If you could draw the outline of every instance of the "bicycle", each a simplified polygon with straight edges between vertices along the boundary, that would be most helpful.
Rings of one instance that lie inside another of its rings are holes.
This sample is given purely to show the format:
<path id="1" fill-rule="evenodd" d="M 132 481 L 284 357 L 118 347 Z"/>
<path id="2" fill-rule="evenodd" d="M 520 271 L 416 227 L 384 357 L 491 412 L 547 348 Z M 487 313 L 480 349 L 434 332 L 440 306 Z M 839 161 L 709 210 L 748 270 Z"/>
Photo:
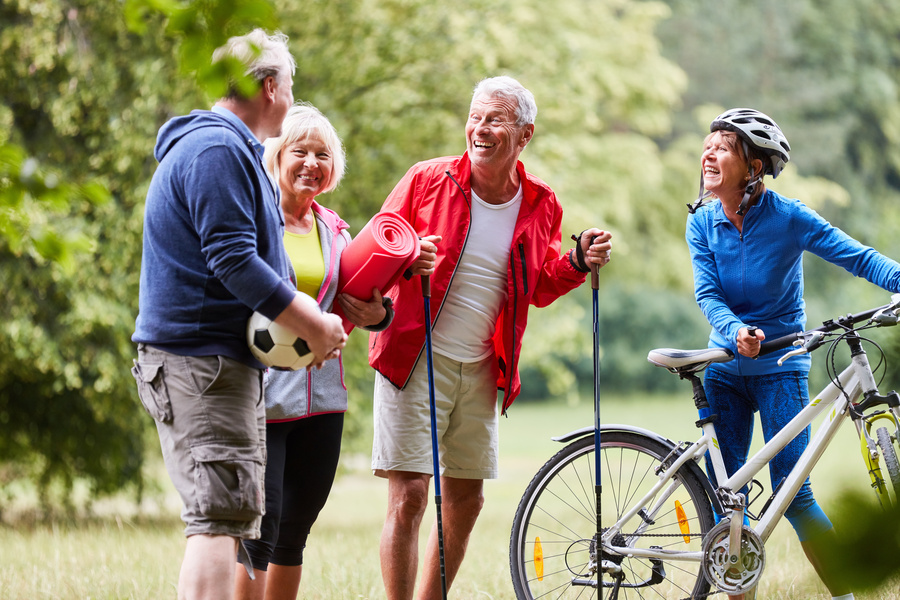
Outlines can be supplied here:
<path id="1" fill-rule="evenodd" d="M 849 418 L 854 424 L 860 437 L 864 460 L 878 498 L 885 507 L 900 502 L 900 465 L 897 446 L 900 429 L 900 396 L 894 391 L 881 396 L 874 377 L 884 360 L 872 368 L 862 342 L 878 345 L 858 334 L 864 330 L 896 325 L 900 317 L 900 294 L 895 294 L 888 305 L 823 322 L 823 326 L 762 343 L 761 355 L 794 346 L 780 361 L 827 346 L 829 350 L 831 383 L 732 476 L 726 476 L 711 412 L 698 374 L 711 364 L 733 360 L 731 351 L 717 348 L 696 350 L 657 349 L 650 352 L 647 360 L 691 382 L 701 436 L 693 443 L 673 441 L 649 430 L 627 425 L 599 425 L 602 528 L 598 528 L 595 488 L 595 427 L 587 427 L 553 439 L 567 445 L 542 466 L 528 486 L 516 510 L 510 540 L 510 568 L 518 600 L 604 597 L 614 600 L 636 598 L 703 598 L 720 592 L 735 595 L 755 588 L 765 567 L 765 542 L 841 425 Z M 751 505 L 762 495 L 762 485 L 753 478 L 777 453 L 824 411 L 829 411 L 789 476 L 779 485 L 756 514 L 750 512 Z M 838 375 L 833 367 L 836 348 L 845 345 L 850 349 L 851 363 Z M 708 453 L 719 486 L 715 488 L 699 462 Z M 748 495 L 737 492 L 750 485 Z M 601 531 L 599 553 L 596 532 Z"/>

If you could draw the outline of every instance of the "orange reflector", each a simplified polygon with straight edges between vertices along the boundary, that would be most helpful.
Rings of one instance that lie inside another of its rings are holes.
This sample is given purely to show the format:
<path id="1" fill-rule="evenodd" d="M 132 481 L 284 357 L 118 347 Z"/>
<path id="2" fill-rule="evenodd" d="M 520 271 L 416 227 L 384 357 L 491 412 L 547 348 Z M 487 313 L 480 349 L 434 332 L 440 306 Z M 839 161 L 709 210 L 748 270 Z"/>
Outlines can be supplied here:
<path id="1" fill-rule="evenodd" d="M 690 543 L 691 536 L 690 535 L 690 526 L 684 510 L 681 504 L 678 500 L 675 500 L 675 510 L 679 525 L 684 541 L 686 544 Z"/>
<path id="2" fill-rule="evenodd" d="M 544 572 L 543 557 L 543 552 L 540 537 L 536 537 L 534 548 L 534 564 L 537 577 L 539 581 L 543 581 Z"/>

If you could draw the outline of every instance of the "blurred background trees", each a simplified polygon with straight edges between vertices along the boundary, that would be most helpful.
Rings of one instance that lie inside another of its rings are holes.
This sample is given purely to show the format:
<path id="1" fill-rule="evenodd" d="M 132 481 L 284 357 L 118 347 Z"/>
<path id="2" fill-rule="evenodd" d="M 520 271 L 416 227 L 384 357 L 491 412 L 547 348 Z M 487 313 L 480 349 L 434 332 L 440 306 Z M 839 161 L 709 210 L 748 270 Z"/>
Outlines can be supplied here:
<path id="1" fill-rule="evenodd" d="M 595 225 L 615 232 L 615 259 L 601 276 L 602 386 L 635 394 L 672 390 L 679 382 L 644 360 L 653 346 L 704 346 L 709 328 L 693 301 L 691 268 L 683 237 L 687 203 L 697 196 L 699 149 L 711 118 L 729 106 L 752 106 L 775 117 L 792 143 L 792 163 L 771 188 L 804 201 L 862 241 L 900 258 L 895 208 L 900 192 L 900 8 L 877 0 L 742 3 L 735 0 L 567 0 L 555 3 L 526 0 L 431 2 L 427 0 L 230 0 L 224 3 L 199 0 L 11 0 L 0 4 L 0 307 L 0 506 L 9 483 L 24 476 L 64 501 L 75 479 L 88 481 L 96 494 L 142 485 L 142 456 L 157 443 L 150 419 L 140 410 L 129 369 L 135 351 L 130 339 L 136 314 L 144 192 L 156 165 L 152 155 L 157 129 L 170 117 L 212 105 L 222 76 L 207 64 L 213 47 L 256 26 L 285 31 L 298 64 L 293 93 L 321 109 L 333 121 L 347 148 L 349 170 L 341 187 L 323 199 L 359 231 L 408 167 L 418 160 L 464 151 L 463 128 L 473 85 L 486 76 L 509 73 L 534 92 L 539 108 L 535 138 L 522 157 L 527 168 L 553 186 L 565 206 L 567 234 Z M 585 288 L 534 314 L 525 339 L 523 402 L 557 398 L 577 403 L 591 382 L 589 294 Z M 812 256 L 807 258 L 807 296 L 811 322 L 883 303 L 887 295 Z M 351 398 L 348 444 L 368 429 L 372 374 L 366 363 L 366 336 L 354 332 L 345 355 Z"/>

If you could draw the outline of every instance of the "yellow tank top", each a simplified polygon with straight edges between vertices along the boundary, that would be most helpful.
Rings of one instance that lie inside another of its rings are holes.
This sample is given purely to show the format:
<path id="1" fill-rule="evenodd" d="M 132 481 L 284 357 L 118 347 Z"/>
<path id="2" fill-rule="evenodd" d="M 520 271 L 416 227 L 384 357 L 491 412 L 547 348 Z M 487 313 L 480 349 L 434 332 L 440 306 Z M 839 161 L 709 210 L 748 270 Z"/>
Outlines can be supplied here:
<path id="1" fill-rule="evenodd" d="M 313 218 L 313 226 L 310 232 L 305 234 L 297 234 L 285 231 L 284 238 L 284 244 L 297 278 L 297 289 L 316 299 L 325 275 L 325 265 L 317 229 L 317 221 Z"/>

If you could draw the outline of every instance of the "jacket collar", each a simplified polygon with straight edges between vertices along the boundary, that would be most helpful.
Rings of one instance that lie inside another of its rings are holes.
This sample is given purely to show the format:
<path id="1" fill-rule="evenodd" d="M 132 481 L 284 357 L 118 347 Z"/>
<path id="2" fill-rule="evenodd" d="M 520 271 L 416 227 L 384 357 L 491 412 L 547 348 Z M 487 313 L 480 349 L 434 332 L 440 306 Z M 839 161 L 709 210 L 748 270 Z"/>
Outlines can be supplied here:
<path id="1" fill-rule="evenodd" d="M 349 224 L 339 217 L 339 215 L 334 211 L 320 205 L 314 200 L 313 200 L 311 208 L 317 219 L 321 222 L 330 230 L 334 233 L 336 233 L 349 228 Z"/>
<path id="2" fill-rule="evenodd" d="M 713 222 L 714 226 L 731 224 L 724 212 L 724 208 L 721 201 L 716 200 L 713 205 Z M 751 214 L 761 212 L 769 204 L 768 200 L 772 191 L 767 189 L 759 198 L 756 203 L 749 208 L 745 217 L 745 223 L 747 217 Z"/>
<path id="3" fill-rule="evenodd" d="M 456 160 L 449 170 L 452 176 L 463 185 L 469 194 L 471 194 L 471 163 L 467 152 Z M 539 196 L 537 188 L 530 179 L 525 169 L 524 165 L 521 161 L 517 161 L 516 169 L 518 173 L 523 192 L 523 201 L 531 205 L 535 204 Z"/>

